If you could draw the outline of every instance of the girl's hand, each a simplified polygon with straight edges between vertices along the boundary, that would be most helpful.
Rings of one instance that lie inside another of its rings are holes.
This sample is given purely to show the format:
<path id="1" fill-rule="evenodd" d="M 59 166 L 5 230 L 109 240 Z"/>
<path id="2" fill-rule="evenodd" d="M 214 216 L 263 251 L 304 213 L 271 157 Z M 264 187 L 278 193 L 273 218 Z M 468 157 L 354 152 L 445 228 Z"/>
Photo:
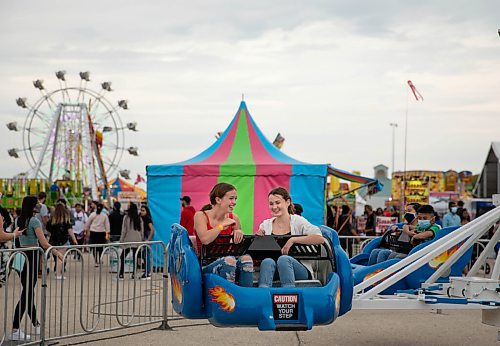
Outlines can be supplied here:
<path id="1" fill-rule="evenodd" d="M 289 239 L 281 250 L 281 251 L 283 255 L 287 255 L 290 249 L 294 244 L 294 240 L 295 238 L 291 237 L 293 238 L 289 238 Z"/>
<path id="2" fill-rule="evenodd" d="M 243 239 L 243 232 L 240 230 L 235 230 L 233 231 L 233 235 L 234 243 L 236 244 L 240 243 Z"/>
<path id="3" fill-rule="evenodd" d="M 263 229 L 259 229 L 255 234 L 257 236 L 263 236 L 265 235 L 265 231 Z"/>
<path id="4" fill-rule="evenodd" d="M 230 218 L 226 218 L 222 223 L 223 228 L 226 228 L 237 223 L 236 222 L 235 220 Z"/>
<path id="5" fill-rule="evenodd" d="M 13 232 L 14 236 L 15 237 L 19 237 L 23 235 L 24 230 L 20 230 L 18 226 Z"/>

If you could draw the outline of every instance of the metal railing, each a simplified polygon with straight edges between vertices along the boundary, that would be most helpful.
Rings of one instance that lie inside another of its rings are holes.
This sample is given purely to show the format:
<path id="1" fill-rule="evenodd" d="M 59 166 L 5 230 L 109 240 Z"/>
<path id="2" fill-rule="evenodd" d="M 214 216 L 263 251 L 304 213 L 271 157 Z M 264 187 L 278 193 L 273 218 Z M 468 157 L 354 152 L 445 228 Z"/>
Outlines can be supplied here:
<path id="1" fill-rule="evenodd" d="M 3 267 L 5 277 L 0 288 L 0 345 L 13 338 L 19 338 L 20 334 L 12 335 L 12 329 L 18 325 L 13 321 L 17 303 L 23 299 L 26 303 L 26 312 L 20 318 L 20 330 L 28 336 L 17 341 L 26 344 L 33 344 L 146 324 L 161 323 L 161 327 L 168 328 L 168 292 L 167 247 L 160 241 L 118 244 L 63 246 L 52 247 L 43 252 L 41 248 L 0 249 L 0 266 Z M 23 268 L 19 273 L 14 267 L 19 255 L 25 259 Z M 54 256 L 55 250 L 62 254 L 62 260 Z"/>

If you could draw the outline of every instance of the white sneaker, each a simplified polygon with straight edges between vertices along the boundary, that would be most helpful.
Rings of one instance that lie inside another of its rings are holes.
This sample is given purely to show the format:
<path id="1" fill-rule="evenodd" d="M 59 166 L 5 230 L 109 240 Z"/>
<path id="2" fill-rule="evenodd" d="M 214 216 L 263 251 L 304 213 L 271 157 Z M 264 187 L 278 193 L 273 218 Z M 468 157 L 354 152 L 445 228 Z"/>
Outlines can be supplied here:
<path id="1" fill-rule="evenodd" d="M 64 276 L 56 276 L 55 279 L 58 280 L 64 280 L 67 278 Z"/>
<path id="2" fill-rule="evenodd" d="M 19 329 L 13 329 L 13 330 L 10 336 L 10 340 L 15 341 L 29 341 L 30 339 L 30 335 L 26 334 Z"/>
<path id="3" fill-rule="evenodd" d="M 40 335 L 41 331 L 41 327 L 39 323 L 36 327 L 35 325 L 31 331 L 32 331 L 32 334 L 36 335 Z"/>

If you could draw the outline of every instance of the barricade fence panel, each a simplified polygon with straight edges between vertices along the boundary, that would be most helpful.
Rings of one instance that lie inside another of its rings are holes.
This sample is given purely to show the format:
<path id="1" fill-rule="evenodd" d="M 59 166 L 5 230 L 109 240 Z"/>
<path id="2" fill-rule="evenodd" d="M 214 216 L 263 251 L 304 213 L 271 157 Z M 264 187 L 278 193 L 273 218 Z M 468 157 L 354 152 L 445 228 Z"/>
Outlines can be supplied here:
<path id="1" fill-rule="evenodd" d="M 41 248 L 24 249 L 0 249 L 1 268 L 3 273 L 0 291 L 1 307 L 0 320 L 1 324 L 0 345 L 13 338 L 12 332 L 16 324 L 13 320 L 18 301 L 26 302 L 26 313 L 20 319 L 19 329 L 27 335 L 20 343 L 36 343 L 87 334 L 152 323 L 161 323 L 168 326 L 167 299 L 168 288 L 166 248 L 162 242 L 142 242 L 138 243 L 66 246 L 53 247 L 44 252 Z M 24 270 L 19 272 L 15 269 L 19 254 L 25 259 Z M 56 251 L 61 254 L 61 258 L 55 257 Z M 33 325 L 30 315 L 35 321 Z"/>

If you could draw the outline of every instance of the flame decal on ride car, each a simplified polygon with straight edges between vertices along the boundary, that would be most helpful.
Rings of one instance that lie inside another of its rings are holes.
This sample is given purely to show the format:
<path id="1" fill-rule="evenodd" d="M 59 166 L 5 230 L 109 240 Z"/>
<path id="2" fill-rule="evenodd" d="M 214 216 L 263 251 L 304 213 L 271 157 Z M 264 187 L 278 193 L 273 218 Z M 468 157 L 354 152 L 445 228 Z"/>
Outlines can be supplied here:
<path id="1" fill-rule="evenodd" d="M 234 297 L 223 288 L 224 287 L 219 286 L 215 286 L 215 287 L 208 290 L 212 298 L 210 300 L 218 304 L 220 309 L 224 311 L 230 312 L 234 311 L 236 305 Z"/>
<path id="2" fill-rule="evenodd" d="M 339 315 L 341 299 L 341 289 L 340 284 L 339 286 L 336 293 L 335 302 L 336 316 L 338 316 Z"/>
<path id="3" fill-rule="evenodd" d="M 182 304 L 183 296 L 182 291 L 182 287 L 177 277 L 177 275 L 173 274 L 171 277 L 172 284 L 173 296 L 177 301 L 180 304 Z"/>
<path id="4" fill-rule="evenodd" d="M 460 248 L 461 244 L 456 245 L 437 256 L 429 262 L 429 266 L 434 269 L 438 268 L 445 262 Z"/>

